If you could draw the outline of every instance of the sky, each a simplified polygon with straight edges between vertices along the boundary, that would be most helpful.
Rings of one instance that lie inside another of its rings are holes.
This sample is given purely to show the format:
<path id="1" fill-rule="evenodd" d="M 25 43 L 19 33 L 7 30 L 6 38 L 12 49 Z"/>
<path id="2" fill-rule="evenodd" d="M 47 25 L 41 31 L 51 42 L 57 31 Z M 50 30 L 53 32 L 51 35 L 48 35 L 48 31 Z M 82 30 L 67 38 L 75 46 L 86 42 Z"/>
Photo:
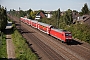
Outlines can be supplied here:
<path id="1" fill-rule="evenodd" d="M 26 10 L 32 9 L 33 10 L 39 10 L 52 11 L 56 10 L 60 8 L 61 11 L 65 11 L 69 9 L 74 10 L 81 11 L 81 10 L 85 3 L 87 3 L 89 10 L 90 8 L 90 0 L 0 0 L 0 5 L 6 7 L 9 12 L 11 8 L 12 9 L 19 10 L 19 6 L 20 8 L 20 9 L 25 11 Z"/>

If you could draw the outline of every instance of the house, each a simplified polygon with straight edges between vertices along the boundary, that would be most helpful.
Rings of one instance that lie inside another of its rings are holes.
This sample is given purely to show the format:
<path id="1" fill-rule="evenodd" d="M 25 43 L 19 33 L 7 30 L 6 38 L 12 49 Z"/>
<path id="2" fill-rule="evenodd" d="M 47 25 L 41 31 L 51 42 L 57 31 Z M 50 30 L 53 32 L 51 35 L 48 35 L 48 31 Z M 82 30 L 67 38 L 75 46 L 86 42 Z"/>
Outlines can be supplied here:
<path id="1" fill-rule="evenodd" d="M 51 18 L 52 16 L 52 11 L 45 11 L 45 14 L 47 18 Z"/>
<path id="2" fill-rule="evenodd" d="M 83 20 L 80 22 L 83 23 L 90 25 L 90 15 L 84 15 L 82 16 Z"/>
<path id="3" fill-rule="evenodd" d="M 43 12 L 45 11 L 41 11 L 37 13 L 35 18 L 36 20 L 41 19 L 46 17 L 47 18 L 51 18 L 52 16 L 52 12 L 51 11 L 47 11 Z"/>
<path id="4" fill-rule="evenodd" d="M 82 15 L 84 16 L 79 16 L 77 20 L 77 22 L 81 23 L 82 24 L 86 24 L 90 25 L 90 15 Z"/>
<path id="5" fill-rule="evenodd" d="M 42 11 L 41 11 L 37 13 L 35 19 L 37 20 L 43 18 L 47 17 L 46 16 L 44 12 Z"/>
<path id="6" fill-rule="evenodd" d="M 74 24 L 79 20 L 80 16 L 78 12 L 73 12 L 75 11 L 72 12 L 73 24 Z"/>

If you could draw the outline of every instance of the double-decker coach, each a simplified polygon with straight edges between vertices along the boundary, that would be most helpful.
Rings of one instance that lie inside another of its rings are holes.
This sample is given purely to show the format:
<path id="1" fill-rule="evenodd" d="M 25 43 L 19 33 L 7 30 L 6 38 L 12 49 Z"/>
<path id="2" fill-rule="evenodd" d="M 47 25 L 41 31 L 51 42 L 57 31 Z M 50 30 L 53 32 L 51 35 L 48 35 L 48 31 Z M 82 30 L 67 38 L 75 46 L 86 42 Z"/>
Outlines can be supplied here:
<path id="1" fill-rule="evenodd" d="M 23 18 L 23 22 L 26 23 L 27 23 L 27 18 Z"/>
<path id="2" fill-rule="evenodd" d="M 34 20 L 31 20 L 31 26 L 35 28 L 38 28 L 38 21 Z"/>
<path id="3" fill-rule="evenodd" d="M 45 24 L 47 23 L 38 22 L 38 29 L 43 32 L 49 34 L 50 34 L 50 30 L 52 26 L 53 25 Z"/>
<path id="4" fill-rule="evenodd" d="M 20 19 L 23 23 L 25 20 L 25 18 L 21 17 Z"/>
<path id="5" fill-rule="evenodd" d="M 20 20 L 23 21 L 23 17 L 21 17 Z"/>
<path id="6" fill-rule="evenodd" d="M 30 25 L 30 21 L 32 20 L 28 19 L 27 20 L 27 24 Z"/>

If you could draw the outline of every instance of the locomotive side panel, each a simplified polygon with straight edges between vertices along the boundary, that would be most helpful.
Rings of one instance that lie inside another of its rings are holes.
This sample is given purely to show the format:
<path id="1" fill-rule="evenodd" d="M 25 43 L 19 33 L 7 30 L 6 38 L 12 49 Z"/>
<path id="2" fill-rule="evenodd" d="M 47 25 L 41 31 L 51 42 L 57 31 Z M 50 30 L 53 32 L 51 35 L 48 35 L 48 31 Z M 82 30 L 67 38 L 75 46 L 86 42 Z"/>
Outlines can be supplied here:
<path id="1" fill-rule="evenodd" d="M 65 39 L 64 33 L 63 32 L 59 32 L 52 29 L 50 31 L 50 35 L 51 35 L 56 38 L 62 41 L 66 42 Z"/>

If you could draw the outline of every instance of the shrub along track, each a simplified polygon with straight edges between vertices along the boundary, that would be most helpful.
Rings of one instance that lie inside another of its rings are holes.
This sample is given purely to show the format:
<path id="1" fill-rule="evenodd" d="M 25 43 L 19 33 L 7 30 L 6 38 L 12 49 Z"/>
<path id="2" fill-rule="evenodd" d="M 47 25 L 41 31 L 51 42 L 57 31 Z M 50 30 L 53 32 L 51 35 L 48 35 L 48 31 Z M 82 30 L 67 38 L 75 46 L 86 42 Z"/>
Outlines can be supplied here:
<path id="1" fill-rule="evenodd" d="M 74 40 L 73 43 L 68 46 L 68 45 L 66 45 L 66 44 L 62 43 L 54 38 L 53 38 L 51 36 L 49 36 L 38 31 L 38 30 L 34 29 L 29 26 L 28 26 L 22 23 L 23 26 L 24 26 L 24 29 L 26 29 L 25 31 L 22 32 L 27 32 L 27 31 L 31 33 L 26 33 L 26 37 L 28 37 L 28 39 L 27 39 L 28 41 L 33 39 L 33 40 L 35 40 L 35 43 L 38 43 L 36 42 L 38 40 L 42 41 L 43 42 L 43 44 L 45 44 L 50 47 L 49 48 L 51 48 L 52 49 L 52 52 L 54 50 L 54 53 L 56 53 L 56 52 L 59 54 L 55 55 L 57 57 L 57 55 L 61 56 L 60 55 L 63 56 L 61 57 L 63 59 L 62 57 L 64 57 L 64 58 L 69 60 L 70 59 L 78 60 L 79 59 L 79 60 L 89 60 L 90 59 L 90 44 L 84 43 L 82 44 L 82 43 L 80 43 L 77 41 Z M 47 47 L 45 47 L 43 46 L 43 48 L 46 48 L 45 52 L 47 50 Z M 45 53 L 43 52 L 44 54 L 48 55 L 50 53 L 46 54 L 46 52 Z M 48 56 L 48 58 L 52 57 L 52 55 L 51 56 Z M 30 36 L 32 36 L 33 37 L 32 39 L 30 39 L 31 37 Z M 34 37 L 35 39 L 33 39 Z M 49 51 L 50 52 L 51 50 Z M 36 40 L 36 39 L 38 39 Z M 23 28 L 23 27 L 22 28 Z M 25 34 L 24 34 L 25 35 Z M 29 35 L 30 34 L 30 35 Z M 27 35 L 28 35 L 28 36 Z M 33 35 L 33 36 L 32 35 Z M 38 42 L 39 42 L 39 41 Z M 47 51 L 48 52 L 48 51 Z M 54 54 L 53 54 L 54 55 Z M 42 55 L 41 55 L 42 56 Z M 61 60 L 61 59 L 60 60 Z"/>

